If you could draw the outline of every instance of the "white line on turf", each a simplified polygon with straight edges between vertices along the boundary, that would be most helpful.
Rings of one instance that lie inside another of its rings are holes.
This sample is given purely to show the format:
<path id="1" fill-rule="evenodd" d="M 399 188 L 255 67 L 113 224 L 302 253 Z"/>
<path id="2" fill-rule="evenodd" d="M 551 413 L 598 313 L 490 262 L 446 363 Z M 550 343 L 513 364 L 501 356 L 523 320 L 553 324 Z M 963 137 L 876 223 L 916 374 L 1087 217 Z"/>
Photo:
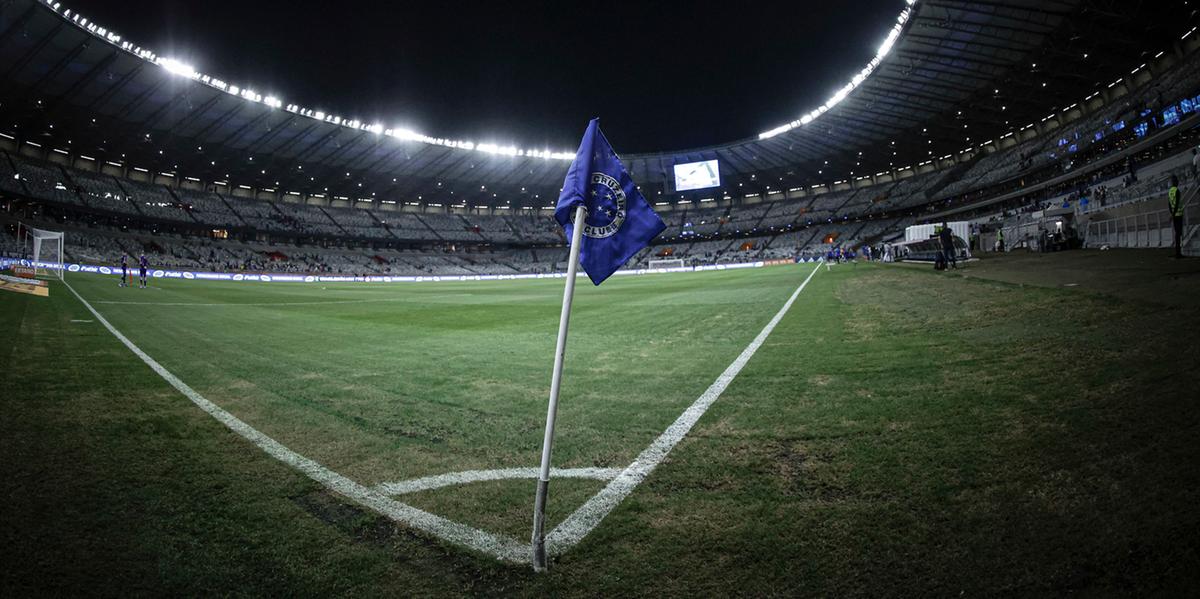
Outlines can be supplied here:
<path id="1" fill-rule="evenodd" d="M 561 523 L 547 537 L 548 551 L 556 556 L 578 543 L 592 530 L 626 497 L 642 482 L 690 430 L 711 405 L 715 402 L 753 356 L 769 335 L 785 315 L 820 267 L 819 263 L 756 337 L 697 400 L 620 474 Z"/>
<path id="2" fill-rule="evenodd" d="M 493 480 L 537 477 L 537 468 L 527 468 L 460 472 L 380 485 L 373 489 L 351 480 L 289 449 L 200 395 L 146 354 L 121 333 L 65 281 L 67 287 L 103 326 L 161 377 L 207 413 L 275 458 L 293 467 L 333 491 L 393 519 L 438 537 L 491 555 L 502 560 L 519 563 L 528 562 L 531 556 L 530 546 L 503 535 L 486 532 L 421 510 L 387 496 L 452 485 Z M 734 379 L 782 319 L 819 269 L 819 263 L 756 337 L 704 393 L 661 435 L 624 470 L 592 468 L 558 470 L 553 476 L 610 480 L 609 484 L 579 508 L 549 534 L 547 540 L 551 554 L 559 555 L 582 540 L 593 529 L 642 482 L 691 429 Z M 215 305 L 247 305 L 243 304 L 210 304 Z"/>
<path id="3" fill-rule="evenodd" d="M 93 303 L 108 305 L 166 306 L 213 307 L 260 306 L 307 306 L 329 304 L 349 304 L 387 302 L 408 301 L 400 298 L 375 298 L 373 299 L 339 300 L 313 301 L 281 302 L 224 302 L 212 303 L 190 302 L 153 302 L 106 300 L 97 300 Z"/>
<path id="4" fill-rule="evenodd" d="M 214 302 L 210 303 L 198 302 L 172 302 L 101 300 L 96 300 L 92 303 L 106 305 L 164 306 L 187 307 L 230 307 L 257 306 L 261 307 L 330 305 L 380 303 L 411 302 L 415 300 L 405 297 L 392 297 L 388 298 L 379 298 L 305 301 L 281 302 Z M 474 295 L 470 293 L 445 294 L 440 297 L 469 297 Z"/>
<path id="5" fill-rule="evenodd" d="M 519 479 L 536 479 L 540 472 L 540 468 L 528 467 L 490 470 L 476 470 L 456 472 L 377 485 L 376 490 L 387 495 L 399 495 L 457 485 L 498 480 Z M 610 481 L 622 471 L 618 468 L 599 468 L 589 467 L 585 468 L 562 469 L 554 468 L 550 471 L 552 478 L 577 478 Z"/>
<path id="6" fill-rule="evenodd" d="M 429 513 L 393 499 L 343 476 L 293 451 L 234 416 L 202 396 L 145 353 L 111 324 L 68 284 L 65 285 L 102 325 L 162 378 L 204 411 L 236 433 L 250 441 L 273 457 L 291 466 L 333 491 L 374 510 L 390 518 L 451 542 L 477 550 L 511 562 L 527 562 L 531 555 L 530 547 L 511 538 L 476 529 Z"/>

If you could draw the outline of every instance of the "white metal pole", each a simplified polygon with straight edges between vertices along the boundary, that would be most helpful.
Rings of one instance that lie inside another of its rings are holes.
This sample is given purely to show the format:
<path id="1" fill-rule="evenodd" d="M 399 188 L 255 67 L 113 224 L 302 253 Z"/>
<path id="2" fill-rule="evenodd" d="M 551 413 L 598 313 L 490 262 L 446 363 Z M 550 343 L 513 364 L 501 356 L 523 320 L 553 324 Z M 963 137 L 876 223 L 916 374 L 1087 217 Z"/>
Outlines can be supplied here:
<path id="1" fill-rule="evenodd" d="M 546 424 L 542 450 L 540 470 L 535 499 L 535 509 L 532 539 L 532 558 L 534 570 L 542 573 L 547 567 L 544 530 L 545 510 L 548 492 L 552 447 L 556 415 L 570 314 L 577 274 L 579 254 L 586 211 L 584 205 L 579 205 L 575 211 L 567 274 L 564 291 L 551 385 Z"/>

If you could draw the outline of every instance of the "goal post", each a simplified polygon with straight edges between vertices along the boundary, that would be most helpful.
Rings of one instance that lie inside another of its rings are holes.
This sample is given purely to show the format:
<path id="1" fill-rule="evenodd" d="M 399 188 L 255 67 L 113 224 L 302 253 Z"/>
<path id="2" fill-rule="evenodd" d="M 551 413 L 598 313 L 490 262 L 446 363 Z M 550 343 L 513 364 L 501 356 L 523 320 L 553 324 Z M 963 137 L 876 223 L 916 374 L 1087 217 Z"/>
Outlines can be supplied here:
<path id="1" fill-rule="evenodd" d="M 18 238 L 22 243 L 26 257 L 37 276 L 49 276 L 63 279 L 65 270 L 64 237 L 63 232 L 45 230 L 32 227 L 19 222 L 18 227 Z"/>
<path id="2" fill-rule="evenodd" d="M 683 268 L 685 265 L 683 259 L 653 259 L 648 262 L 648 269 L 662 269 Z"/>

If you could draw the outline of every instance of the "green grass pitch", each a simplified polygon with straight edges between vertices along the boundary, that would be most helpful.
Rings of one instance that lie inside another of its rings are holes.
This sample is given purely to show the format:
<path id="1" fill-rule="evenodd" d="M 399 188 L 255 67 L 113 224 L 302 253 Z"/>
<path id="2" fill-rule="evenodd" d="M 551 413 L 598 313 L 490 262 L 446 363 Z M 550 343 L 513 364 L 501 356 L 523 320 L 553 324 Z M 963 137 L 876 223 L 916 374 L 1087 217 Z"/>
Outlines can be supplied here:
<path id="1" fill-rule="evenodd" d="M 0 543 L 11 552 L 0 579 L 6 591 L 264 594 L 792 595 L 1059 594 L 1072 591 L 1167 592 L 1189 588 L 1200 559 L 1200 538 L 1196 337 L 1177 332 L 1200 323 L 1195 310 L 1078 289 L 1054 289 L 884 266 L 821 268 L 755 356 L 669 457 L 591 533 L 541 575 L 407 528 L 330 492 L 231 432 L 164 382 L 102 326 L 60 283 L 48 299 L 12 294 L 0 296 L 4 398 L 0 403 L 0 471 L 5 487 Z M 283 445 L 367 486 L 459 471 L 537 466 L 562 286 L 561 280 L 379 284 L 278 284 L 153 281 L 151 289 L 118 288 L 114 278 L 68 274 L 70 284 L 132 342 L 202 395 Z M 615 278 L 599 288 L 580 284 L 572 317 L 554 455 L 556 468 L 624 468 L 698 397 L 753 339 L 814 267 L 798 265 L 739 271 Z M 460 523 L 527 542 L 532 518 L 533 480 L 521 479 L 452 486 L 402 495 L 400 501 Z M 559 522 L 606 484 L 600 480 L 558 479 L 550 486 L 549 525 Z"/>

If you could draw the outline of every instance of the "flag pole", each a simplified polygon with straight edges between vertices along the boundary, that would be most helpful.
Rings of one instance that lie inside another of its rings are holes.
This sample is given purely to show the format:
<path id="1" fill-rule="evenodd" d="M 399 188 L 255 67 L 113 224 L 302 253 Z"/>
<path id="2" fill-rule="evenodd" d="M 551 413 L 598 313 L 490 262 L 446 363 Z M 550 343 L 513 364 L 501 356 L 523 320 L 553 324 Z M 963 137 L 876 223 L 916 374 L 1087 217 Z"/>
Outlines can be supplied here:
<path id="1" fill-rule="evenodd" d="M 577 274 L 582 234 L 586 212 L 585 207 L 581 204 L 576 207 L 570 245 L 570 251 L 557 340 L 539 475 L 535 499 L 535 509 L 532 539 L 532 558 L 534 571 L 543 572 L 547 567 L 544 530 L 545 510 L 548 493 L 552 447 L 556 415 L 570 314 Z"/>

